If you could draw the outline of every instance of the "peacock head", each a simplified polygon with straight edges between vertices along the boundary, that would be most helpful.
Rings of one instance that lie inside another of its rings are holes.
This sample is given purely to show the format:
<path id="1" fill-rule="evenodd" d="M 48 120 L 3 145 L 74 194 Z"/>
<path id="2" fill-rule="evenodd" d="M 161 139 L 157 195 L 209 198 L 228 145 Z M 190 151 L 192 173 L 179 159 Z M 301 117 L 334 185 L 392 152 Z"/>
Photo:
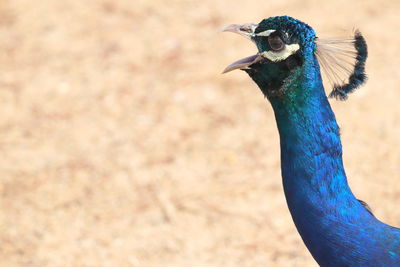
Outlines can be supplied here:
<path id="1" fill-rule="evenodd" d="M 333 39 L 321 39 L 317 38 L 314 30 L 305 23 L 288 16 L 279 16 L 265 19 L 258 24 L 245 24 L 241 25 L 235 24 L 227 26 L 222 30 L 237 33 L 251 40 L 257 47 L 258 53 L 254 55 L 237 61 L 228 66 L 223 72 L 224 73 L 237 69 L 241 69 L 247 72 L 268 98 L 286 98 L 304 93 L 305 88 L 301 88 L 299 79 L 321 80 L 317 56 L 322 66 L 326 67 L 328 78 L 331 74 L 333 89 L 331 95 L 342 100 L 347 98 L 347 94 L 351 92 L 365 81 L 364 65 L 367 55 L 367 47 L 364 39 L 357 30 L 354 37 L 341 40 Z M 345 65 L 349 60 L 348 56 L 355 61 L 351 66 Z M 339 72 L 348 76 L 341 78 Z M 347 84 L 344 79 L 348 79 Z"/>

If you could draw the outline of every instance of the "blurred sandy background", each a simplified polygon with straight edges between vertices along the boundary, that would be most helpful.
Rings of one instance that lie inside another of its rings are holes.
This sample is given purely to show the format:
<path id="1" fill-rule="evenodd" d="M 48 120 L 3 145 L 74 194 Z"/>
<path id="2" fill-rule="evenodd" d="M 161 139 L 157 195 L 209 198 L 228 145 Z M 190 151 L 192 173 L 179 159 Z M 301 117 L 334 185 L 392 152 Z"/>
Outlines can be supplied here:
<path id="1" fill-rule="evenodd" d="M 242 37 L 218 32 L 222 26 L 233 23 L 258 22 L 265 17 L 287 14 L 307 22 L 323 37 L 343 36 L 342 31 L 359 27 L 368 41 L 371 54 L 367 63 L 369 82 L 346 102 L 331 101 L 342 129 L 344 156 L 350 183 L 357 196 L 369 203 L 377 217 L 395 226 L 400 226 L 400 112 L 399 1 L 318 1 L 314 0 L 258 1 L 177 1 L 111 0 L 61 1 L 1 0 L 0 8 L 0 266 L 316 266 L 296 232 L 284 200 L 280 175 L 278 136 L 271 108 L 252 81 L 241 71 L 220 75 L 221 70 L 233 61 L 255 52 L 255 47 Z"/>

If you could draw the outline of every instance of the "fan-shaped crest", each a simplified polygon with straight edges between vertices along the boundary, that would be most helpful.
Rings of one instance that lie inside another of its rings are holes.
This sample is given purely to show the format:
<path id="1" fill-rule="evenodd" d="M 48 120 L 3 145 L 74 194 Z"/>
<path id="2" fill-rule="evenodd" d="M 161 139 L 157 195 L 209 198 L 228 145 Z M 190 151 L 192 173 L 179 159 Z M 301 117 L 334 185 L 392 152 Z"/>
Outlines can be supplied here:
<path id="1" fill-rule="evenodd" d="M 367 57 L 367 45 L 364 38 L 358 30 L 355 30 L 354 37 L 346 38 L 329 39 L 317 38 L 315 41 L 317 45 L 316 55 L 321 66 L 332 85 L 333 89 L 329 96 L 341 100 L 345 100 L 348 98 L 348 94 L 352 92 L 366 81 L 365 64 Z"/>

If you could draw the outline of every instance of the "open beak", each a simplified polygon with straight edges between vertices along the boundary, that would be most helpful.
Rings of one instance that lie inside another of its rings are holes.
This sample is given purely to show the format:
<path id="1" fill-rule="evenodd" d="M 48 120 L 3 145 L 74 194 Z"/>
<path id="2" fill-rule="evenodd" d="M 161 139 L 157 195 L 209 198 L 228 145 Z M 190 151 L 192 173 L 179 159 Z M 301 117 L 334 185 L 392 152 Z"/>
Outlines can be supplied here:
<path id="1" fill-rule="evenodd" d="M 225 27 L 221 30 L 224 32 L 229 31 L 227 32 L 232 32 L 237 33 L 251 40 L 254 35 L 254 30 L 257 28 L 258 24 L 248 23 L 250 24 L 243 24 L 241 25 L 237 24 L 233 24 Z M 255 54 L 257 55 L 250 56 L 239 60 L 233 63 L 226 67 L 222 73 L 226 73 L 236 69 L 241 69 L 246 68 L 255 63 L 263 59 L 262 58 L 259 54 Z"/>

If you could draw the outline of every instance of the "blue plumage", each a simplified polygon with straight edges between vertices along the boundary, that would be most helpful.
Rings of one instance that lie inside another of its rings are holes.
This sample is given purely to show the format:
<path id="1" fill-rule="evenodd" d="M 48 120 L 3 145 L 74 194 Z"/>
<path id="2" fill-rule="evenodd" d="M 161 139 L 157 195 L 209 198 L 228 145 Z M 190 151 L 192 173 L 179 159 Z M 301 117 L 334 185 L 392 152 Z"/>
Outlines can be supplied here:
<path id="1" fill-rule="evenodd" d="M 286 200 L 294 222 L 305 244 L 317 262 L 322 266 L 400 266 L 400 229 L 382 223 L 354 196 L 348 185 L 342 159 L 342 149 L 338 126 L 323 87 L 319 63 L 315 54 L 318 49 L 314 30 L 305 23 L 289 17 L 285 16 L 265 19 L 258 24 L 232 25 L 225 30 L 238 32 L 254 41 L 259 51 L 257 55 L 229 66 L 226 71 L 238 68 L 244 69 L 258 85 L 273 107 L 280 137 L 282 178 Z M 358 52 L 353 72 L 350 76 L 348 84 L 335 86 L 332 95 L 342 99 L 365 81 L 364 66 L 367 54 L 365 42 L 361 34 L 356 33 L 354 44 Z"/>

